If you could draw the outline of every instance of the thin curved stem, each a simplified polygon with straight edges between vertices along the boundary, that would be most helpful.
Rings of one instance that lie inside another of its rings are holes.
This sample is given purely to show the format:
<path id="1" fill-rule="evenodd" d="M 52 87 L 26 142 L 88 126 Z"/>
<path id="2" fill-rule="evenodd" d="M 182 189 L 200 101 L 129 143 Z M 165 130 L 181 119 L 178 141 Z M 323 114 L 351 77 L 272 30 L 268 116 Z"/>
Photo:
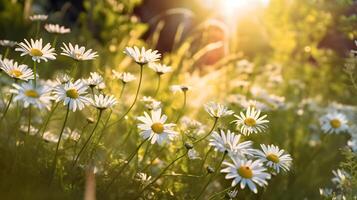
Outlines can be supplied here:
<path id="1" fill-rule="evenodd" d="M 216 126 L 219 118 L 216 117 L 213 125 L 211 129 L 206 135 L 199 139 L 193 142 L 193 144 L 195 144 L 205 139 L 206 138 L 212 133 Z"/>
<path id="2" fill-rule="evenodd" d="M 200 199 L 206 189 L 211 182 L 212 180 L 217 174 L 221 166 L 223 161 L 224 161 L 225 157 L 227 154 L 227 152 L 225 152 L 222 157 L 221 161 L 217 164 L 214 174 L 211 175 L 208 181 L 202 189 L 198 196 L 194 199 L 196 200 Z"/>
<path id="3" fill-rule="evenodd" d="M 54 158 L 53 162 L 53 166 L 50 180 L 50 184 L 51 184 L 53 179 L 55 175 L 56 170 L 57 162 L 58 151 L 61 140 L 63 133 L 64 130 L 68 119 L 69 111 L 70 109 L 69 104 L 68 104 L 65 117 L 61 130 L 58 140 L 57 144 Z"/>
<path id="4" fill-rule="evenodd" d="M 135 104 L 137 100 L 141 86 L 142 82 L 143 70 L 143 65 L 140 65 L 140 75 L 139 82 L 136 93 L 135 97 L 133 102 L 126 112 L 116 121 L 109 125 L 108 128 L 119 122 L 124 119 L 125 116 L 131 111 Z"/>
<path id="5" fill-rule="evenodd" d="M 229 187 L 225 189 L 212 195 L 208 198 L 208 200 L 212 200 L 217 196 L 228 191 L 234 187 Z"/>
<path id="6" fill-rule="evenodd" d="M 2 121 L 5 117 L 9 108 L 11 103 L 13 99 L 14 94 L 12 93 L 10 97 L 9 101 L 6 107 L 0 120 L 0 124 Z"/>
<path id="7" fill-rule="evenodd" d="M 157 87 L 153 97 L 156 97 L 160 89 L 161 80 L 161 76 L 159 74 L 158 77 Z"/>
<path id="8" fill-rule="evenodd" d="M 120 100 L 124 92 L 126 84 L 125 82 L 122 82 L 122 85 L 120 94 L 119 98 Z"/>
<path id="9" fill-rule="evenodd" d="M 75 159 L 72 165 L 72 169 L 75 166 L 81 154 L 85 149 L 89 142 L 93 136 L 98 125 L 103 112 L 103 110 L 100 110 L 99 112 L 97 121 L 89 137 L 86 141 L 85 143 L 80 150 Z"/>
<path id="10" fill-rule="evenodd" d="M 177 118 L 175 122 L 177 124 L 180 119 L 182 116 L 184 112 L 186 105 L 187 100 L 187 96 L 186 91 L 183 91 L 184 97 L 182 108 L 181 108 Z"/>
<path id="11" fill-rule="evenodd" d="M 142 141 L 131 155 L 126 159 L 127 161 L 122 167 L 113 177 L 104 191 L 107 192 L 112 185 L 121 174 L 138 152 L 141 147 L 148 139 L 146 139 Z"/>
<path id="12" fill-rule="evenodd" d="M 210 153 L 213 149 L 213 147 L 210 147 L 210 148 L 206 154 L 202 162 L 201 169 L 205 168 L 204 167 L 204 165 Z"/>
<path id="13" fill-rule="evenodd" d="M 45 131 L 52 116 L 54 112 L 57 108 L 59 104 L 59 102 L 57 102 L 51 110 L 47 118 L 43 127 L 42 128 L 41 139 L 42 138 Z M 40 128 L 37 133 L 38 134 L 40 133 L 41 129 L 41 128 Z"/>

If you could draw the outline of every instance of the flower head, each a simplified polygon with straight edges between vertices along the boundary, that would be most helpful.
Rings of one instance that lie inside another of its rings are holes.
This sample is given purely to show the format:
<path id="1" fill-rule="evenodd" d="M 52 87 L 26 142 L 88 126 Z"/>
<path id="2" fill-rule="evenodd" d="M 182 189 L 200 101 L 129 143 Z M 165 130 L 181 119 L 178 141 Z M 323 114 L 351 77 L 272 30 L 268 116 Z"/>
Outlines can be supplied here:
<path id="1" fill-rule="evenodd" d="M 141 131 L 140 133 L 143 138 L 151 140 L 152 145 L 156 142 L 161 145 L 162 144 L 167 140 L 172 140 L 177 133 L 177 132 L 173 130 L 174 125 L 173 123 L 165 124 L 167 117 L 166 115 L 161 115 L 161 109 L 156 109 L 158 110 L 152 110 L 151 113 L 151 117 L 148 113 L 144 112 L 144 116 L 141 116 L 137 118 L 141 122 L 138 126 L 138 127 Z"/>
<path id="2" fill-rule="evenodd" d="M 100 110 L 105 110 L 105 109 L 113 107 L 116 103 L 117 105 L 117 101 L 115 97 L 111 95 L 112 96 L 106 96 L 101 94 L 99 95 L 94 95 L 94 99 L 92 99 L 92 105 L 96 108 Z"/>
<path id="3" fill-rule="evenodd" d="M 209 144 L 211 146 L 217 151 L 223 152 L 227 152 L 231 155 L 239 156 L 240 158 L 244 158 L 246 154 L 247 155 L 252 155 L 252 142 L 250 141 L 240 142 L 241 135 L 239 134 L 237 135 L 229 130 L 225 133 L 222 129 L 219 134 L 218 132 L 213 132 L 212 137 Z"/>
<path id="4" fill-rule="evenodd" d="M 104 80 L 102 76 L 96 72 L 90 72 L 90 76 L 89 78 L 84 80 L 84 81 L 89 87 L 93 88 L 97 86 L 98 86 L 103 83 Z"/>
<path id="5" fill-rule="evenodd" d="M 0 60 L 0 67 L 6 74 L 15 79 L 17 79 L 27 81 L 31 79 L 34 79 L 34 75 L 32 70 L 26 65 L 22 64 L 18 65 L 18 63 L 16 62 L 13 61 L 15 60 L 3 59 L 5 60 Z"/>
<path id="6" fill-rule="evenodd" d="M 255 193 L 259 192 L 258 191 L 257 188 L 255 184 L 256 184 L 262 187 L 265 185 L 268 185 L 267 180 L 271 178 L 270 174 L 266 172 L 266 168 L 263 167 L 263 163 L 261 161 L 257 160 L 253 161 L 251 160 L 245 161 L 247 160 L 242 160 L 236 157 L 232 157 L 232 159 L 233 163 L 225 162 L 222 163 L 227 166 L 227 167 L 221 170 L 221 172 L 226 173 L 228 174 L 224 177 L 227 179 L 233 179 L 232 183 L 232 187 L 236 186 L 239 182 L 240 184 L 241 189 L 244 189 L 247 184 L 249 188 L 249 189 Z"/>
<path id="7" fill-rule="evenodd" d="M 154 50 L 154 51 L 150 49 L 146 50 L 145 47 L 142 47 L 141 50 L 137 47 L 135 46 L 133 47 L 126 47 L 124 51 L 125 54 L 129 56 L 133 59 L 135 60 L 135 62 L 141 65 L 142 65 L 160 60 L 161 54 L 156 50 Z"/>
<path id="8" fill-rule="evenodd" d="M 210 103 L 205 104 L 205 109 L 208 114 L 212 117 L 218 118 L 230 115 L 232 115 L 234 112 L 228 109 L 229 108 L 221 104 L 213 102 L 208 102 Z"/>
<path id="9" fill-rule="evenodd" d="M 43 85 L 37 84 L 35 88 L 34 84 L 31 81 L 29 82 L 24 82 L 20 84 L 13 84 L 14 88 L 9 91 L 14 94 L 15 94 L 14 101 L 21 101 L 24 103 L 24 107 L 26 108 L 30 105 L 31 105 L 40 109 L 46 108 L 48 109 L 50 108 L 51 100 L 52 100 L 51 93 L 51 88 Z"/>
<path id="10" fill-rule="evenodd" d="M 49 15 L 44 15 L 39 14 L 35 15 L 29 16 L 29 19 L 32 21 L 43 21 L 47 20 L 48 16 Z"/>
<path id="11" fill-rule="evenodd" d="M 52 60 L 56 59 L 55 55 L 57 54 L 53 52 L 55 51 L 55 49 L 50 47 L 52 46 L 48 42 L 44 47 L 43 44 L 42 39 L 36 40 L 31 39 L 30 42 L 25 39 L 25 42 L 22 42 L 17 45 L 20 47 L 16 48 L 15 47 L 15 51 L 19 51 L 22 52 L 20 56 L 28 55 L 31 56 L 33 61 L 39 62 L 43 59 L 46 63 L 48 60 Z"/>
<path id="12" fill-rule="evenodd" d="M 54 92 L 56 100 L 56 102 L 63 101 L 64 105 L 68 105 L 70 110 L 74 112 L 78 109 L 79 110 L 81 110 L 92 101 L 86 96 L 88 87 L 82 80 L 78 80 L 74 83 L 70 81 L 64 84 L 60 85 L 56 87 Z"/>
<path id="13" fill-rule="evenodd" d="M 16 41 L 6 40 L 0 40 L 0 46 L 9 47 L 13 47 L 17 45 L 17 42 Z"/>
<path id="14" fill-rule="evenodd" d="M 330 112 L 332 113 L 328 113 L 320 118 L 320 124 L 322 129 L 324 133 L 338 133 L 348 131 L 349 127 L 347 123 L 348 123 L 347 118 L 344 114 L 337 112 Z"/>
<path id="15" fill-rule="evenodd" d="M 168 73 L 172 71 L 172 67 L 170 66 L 165 65 L 160 63 L 153 63 L 155 62 L 149 64 L 149 68 L 150 68 L 160 76 L 166 73 Z"/>
<path id="16" fill-rule="evenodd" d="M 243 111 L 242 113 L 241 111 L 240 115 L 233 115 L 238 119 L 236 120 L 232 121 L 236 123 L 238 129 L 240 129 L 241 133 L 245 135 L 249 135 L 253 133 L 258 133 L 262 132 L 267 128 L 267 124 L 269 121 L 265 119 L 267 115 L 260 116 L 261 112 L 260 110 L 257 110 L 253 107 L 249 107 L 244 115 Z"/>
<path id="17" fill-rule="evenodd" d="M 345 185 L 349 180 L 350 176 L 346 171 L 339 169 L 335 170 L 332 171 L 332 172 L 334 175 L 334 177 L 330 180 L 339 187 L 343 187 L 343 185 Z"/>
<path id="18" fill-rule="evenodd" d="M 125 84 L 132 81 L 136 79 L 136 77 L 132 74 L 128 72 L 126 72 L 120 73 L 114 70 L 112 70 L 113 75 L 115 79 L 119 79 L 120 80 Z"/>
<path id="19" fill-rule="evenodd" d="M 172 85 L 170 88 L 171 92 L 175 93 L 180 92 L 186 92 L 191 89 L 191 87 L 183 85 Z"/>
<path id="20" fill-rule="evenodd" d="M 145 107 L 150 110 L 156 110 L 161 108 L 161 102 L 156 100 L 150 96 L 144 96 L 141 101 L 143 102 Z"/>
<path id="21" fill-rule="evenodd" d="M 70 29 L 63 26 L 61 26 L 57 24 L 47 24 L 44 26 L 47 32 L 57 34 L 63 34 L 70 33 L 71 30 Z"/>
<path id="22" fill-rule="evenodd" d="M 91 50 L 93 49 L 90 49 L 86 51 L 84 46 L 80 46 L 76 44 L 74 47 L 70 42 L 68 45 L 68 46 L 64 43 L 63 42 L 63 47 L 61 47 L 62 51 L 61 55 L 67 56 L 79 61 L 86 60 L 92 60 L 98 56 L 97 54 L 98 53 Z"/>
<path id="23" fill-rule="evenodd" d="M 284 171 L 289 171 L 290 166 L 292 161 L 290 154 L 284 154 L 284 150 L 280 150 L 279 147 L 272 145 L 267 145 L 261 144 L 262 151 L 258 150 L 256 150 L 256 155 L 260 161 L 261 160 L 264 163 L 269 167 L 273 168 L 277 173 L 279 173 L 281 168 Z"/>

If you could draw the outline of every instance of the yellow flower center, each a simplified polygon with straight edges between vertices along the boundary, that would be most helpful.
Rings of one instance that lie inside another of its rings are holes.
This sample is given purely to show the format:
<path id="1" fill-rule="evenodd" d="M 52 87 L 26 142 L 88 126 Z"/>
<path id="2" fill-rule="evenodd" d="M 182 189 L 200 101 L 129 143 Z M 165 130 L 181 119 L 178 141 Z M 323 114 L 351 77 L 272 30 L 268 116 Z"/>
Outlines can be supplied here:
<path id="1" fill-rule="evenodd" d="M 238 174 L 242 177 L 247 179 L 251 179 L 253 177 L 253 173 L 250 167 L 246 166 L 243 166 L 239 167 L 237 171 L 238 171 Z"/>
<path id="2" fill-rule="evenodd" d="M 330 120 L 330 125 L 334 128 L 339 128 L 341 125 L 341 121 L 338 119 L 334 119 Z"/>
<path id="3" fill-rule="evenodd" d="M 80 60 L 80 58 L 81 60 L 83 56 L 82 55 L 80 52 L 75 52 L 74 54 L 76 59 Z"/>
<path id="4" fill-rule="evenodd" d="M 267 160 L 271 161 L 275 163 L 279 163 L 279 161 L 280 161 L 278 156 L 274 154 L 270 154 L 266 156 Z"/>
<path id="5" fill-rule="evenodd" d="M 20 77 L 23 73 L 20 71 L 16 69 L 14 69 L 10 71 L 10 74 L 15 77 Z"/>
<path id="6" fill-rule="evenodd" d="M 244 124 L 248 126 L 252 126 L 256 125 L 256 120 L 252 118 L 248 117 L 250 118 L 246 118 L 244 121 Z"/>
<path id="7" fill-rule="evenodd" d="M 70 89 L 66 91 L 66 96 L 70 98 L 75 99 L 79 97 L 78 91 L 75 89 Z"/>
<path id="8" fill-rule="evenodd" d="M 43 55 L 42 51 L 38 49 L 34 48 L 30 50 L 30 51 L 31 56 L 34 56 L 39 57 Z"/>
<path id="9" fill-rule="evenodd" d="M 163 133 L 164 129 L 164 127 L 162 123 L 153 123 L 151 127 L 151 128 L 155 133 L 159 134 Z"/>
<path id="10" fill-rule="evenodd" d="M 39 93 L 38 95 L 37 91 L 33 90 L 26 90 L 25 93 L 26 96 L 29 97 L 34 98 L 38 98 L 39 97 Z"/>

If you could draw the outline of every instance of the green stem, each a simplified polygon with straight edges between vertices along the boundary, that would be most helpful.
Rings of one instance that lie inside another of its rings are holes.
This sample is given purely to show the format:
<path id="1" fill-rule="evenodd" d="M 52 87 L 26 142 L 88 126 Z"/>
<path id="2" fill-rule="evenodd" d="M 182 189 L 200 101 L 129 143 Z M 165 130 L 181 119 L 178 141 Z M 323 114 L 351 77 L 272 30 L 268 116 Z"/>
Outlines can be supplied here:
<path id="1" fill-rule="evenodd" d="M 211 182 L 212 180 L 217 174 L 222 164 L 222 163 L 224 160 L 227 153 L 226 151 L 223 155 L 221 160 L 216 167 L 214 174 L 211 175 L 208 181 L 203 188 L 199 194 L 195 199 L 196 200 L 200 199 L 200 198 L 203 194 L 206 189 Z"/>
<path id="2" fill-rule="evenodd" d="M 121 98 L 124 92 L 124 91 L 126 84 L 125 82 L 122 82 L 122 85 L 120 94 L 119 99 Z"/>
<path id="3" fill-rule="evenodd" d="M 36 74 L 36 61 L 34 61 L 33 69 L 34 73 L 33 71 L 34 75 L 34 87 L 36 88 L 37 72 Z"/>
<path id="4" fill-rule="evenodd" d="M 7 58 L 7 57 L 9 53 L 9 47 L 7 47 L 4 54 L 4 58 L 3 59 Z"/>
<path id="5" fill-rule="evenodd" d="M 58 35 L 56 34 L 52 43 L 52 47 L 55 48 L 57 41 Z"/>
<path id="6" fill-rule="evenodd" d="M 11 103 L 13 99 L 14 94 L 11 94 L 9 101 L 6 107 L 0 120 L 0 124 L 5 117 L 9 108 Z"/>
<path id="7" fill-rule="evenodd" d="M 102 117 L 103 110 L 100 110 L 99 112 L 97 121 L 89 137 L 86 141 L 85 143 L 80 150 L 75 159 L 73 163 L 72 168 L 75 166 L 81 154 L 85 149 L 89 142 L 93 136 L 98 125 L 100 121 L 101 115 Z"/>
<path id="8" fill-rule="evenodd" d="M 31 124 L 31 119 L 32 115 L 30 114 L 32 114 L 31 110 L 32 112 L 32 107 L 30 104 L 29 108 L 29 112 L 28 125 L 27 136 L 26 136 L 27 138 L 30 134 Z"/>
<path id="9" fill-rule="evenodd" d="M 127 158 L 125 163 L 122 167 L 113 177 L 104 191 L 107 192 L 112 185 L 121 174 L 138 152 L 141 147 L 147 140 L 148 139 L 146 139 L 142 141 L 131 155 Z"/>
<path id="10" fill-rule="evenodd" d="M 231 189 L 233 188 L 231 187 L 229 187 L 225 189 L 212 195 L 207 199 L 212 200 L 217 196 L 230 190 Z"/>
<path id="11" fill-rule="evenodd" d="M 193 142 L 193 144 L 195 144 L 205 139 L 206 138 L 212 133 L 216 126 L 219 118 L 216 117 L 213 125 L 211 129 L 206 135 L 199 139 Z"/>
<path id="12" fill-rule="evenodd" d="M 76 156 L 76 152 L 78 144 L 81 138 L 89 124 L 90 123 L 86 123 L 84 127 L 82 129 L 80 136 L 81 136 L 78 141 L 75 142 L 74 150 L 73 155 L 73 159 L 74 161 L 76 157 L 74 156 Z"/>
<path id="13" fill-rule="evenodd" d="M 161 79 L 161 75 L 158 75 L 158 78 L 157 87 L 153 97 L 156 97 L 160 89 Z"/>
<path id="14" fill-rule="evenodd" d="M 187 96 L 186 91 L 183 91 L 184 97 L 182 108 L 181 108 L 177 118 L 175 122 L 177 124 L 184 112 L 186 106 Z"/>
<path id="15" fill-rule="evenodd" d="M 204 165 L 210 153 L 211 151 L 212 153 L 213 147 L 210 147 L 210 148 L 206 154 L 202 162 L 201 169 L 205 168 L 204 167 Z"/>
<path id="16" fill-rule="evenodd" d="M 50 184 L 50 186 L 55 175 L 56 170 L 57 162 L 58 151 L 61 140 L 63 133 L 64 130 L 68 119 L 69 111 L 70 111 L 69 104 L 68 104 L 65 117 L 61 130 L 58 140 L 56 148 L 55 155 L 53 161 L 52 174 L 51 172 Z"/>

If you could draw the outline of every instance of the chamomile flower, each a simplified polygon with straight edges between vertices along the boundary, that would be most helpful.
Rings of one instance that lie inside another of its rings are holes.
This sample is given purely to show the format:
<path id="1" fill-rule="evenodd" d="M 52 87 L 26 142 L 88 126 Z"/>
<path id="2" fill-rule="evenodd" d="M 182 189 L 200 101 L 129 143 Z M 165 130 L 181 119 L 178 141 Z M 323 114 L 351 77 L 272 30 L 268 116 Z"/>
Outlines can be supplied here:
<path id="1" fill-rule="evenodd" d="M 346 171 L 339 169 L 335 170 L 332 170 L 332 172 L 334 175 L 334 177 L 330 180 L 339 187 L 341 187 L 346 184 L 349 180 L 347 180 L 351 177 L 350 176 Z"/>
<path id="2" fill-rule="evenodd" d="M 14 101 L 22 101 L 24 104 L 25 109 L 31 105 L 40 109 L 46 108 L 49 109 L 50 107 L 52 98 L 50 92 L 51 92 L 51 88 L 38 84 L 37 83 L 36 88 L 33 83 L 31 81 L 29 82 L 24 82 L 20 84 L 13 84 L 14 88 L 9 91 L 14 94 L 15 94 Z"/>
<path id="3" fill-rule="evenodd" d="M 70 29 L 63 26 L 61 26 L 57 24 L 47 24 L 43 27 L 45 28 L 47 32 L 57 34 L 63 34 L 70 33 L 71 30 Z"/>
<path id="4" fill-rule="evenodd" d="M 43 138 L 46 142 L 57 143 L 58 143 L 59 137 L 59 136 L 48 131 L 47 131 L 43 134 Z"/>
<path id="5" fill-rule="evenodd" d="M 282 168 L 283 171 L 289 171 L 290 166 L 292 162 L 292 158 L 291 158 L 290 154 L 286 154 L 285 155 L 284 150 L 280 150 L 279 147 L 272 145 L 267 145 L 261 144 L 262 151 L 258 150 L 256 150 L 256 155 L 260 161 L 261 160 L 264 163 L 269 167 L 273 168 L 278 174 Z"/>
<path id="6" fill-rule="evenodd" d="M 353 134 L 351 138 L 347 143 L 347 145 L 351 148 L 353 152 L 357 152 L 357 134 Z"/>
<path id="7" fill-rule="evenodd" d="M 249 189 L 255 193 L 259 192 L 258 191 L 256 185 L 256 184 L 262 187 L 265 185 L 268 185 L 267 180 L 271 178 L 270 174 L 266 172 L 267 169 L 263 167 L 263 163 L 262 162 L 258 160 L 252 161 L 253 160 L 248 160 L 248 161 L 240 159 L 236 157 L 232 157 L 231 156 L 233 163 L 227 162 L 223 162 L 223 164 L 228 166 L 220 171 L 228 174 L 224 177 L 227 179 L 233 179 L 231 186 L 233 187 L 240 183 L 241 190 L 242 189 L 244 189 L 248 184 Z"/>
<path id="8" fill-rule="evenodd" d="M 35 15 L 29 16 L 29 19 L 32 21 L 43 21 L 47 20 L 48 16 L 49 15 L 45 15 L 37 14 Z"/>
<path id="9" fill-rule="evenodd" d="M 343 114 L 335 111 L 333 112 L 328 113 L 320 118 L 320 122 L 321 128 L 322 129 L 324 133 L 339 133 L 348 131 L 349 127 L 347 123 L 348 123 L 347 117 Z"/>
<path id="10" fill-rule="evenodd" d="M 330 188 L 319 188 L 319 192 L 321 196 L 328 198 L 331 198 L 333 195 L 333 190 Z"/>
<path id="11" fill-rule="evenodd" d="M 54 93 L 56 101 L 57 102 L 63 101 L 64 105 L 68 105 L 70 110 L 74 112 L 78 109 L 78 110 L 82 110 L 86 105 L 90 104 L 90 99 L 86 96 L 88 87 L 82 80 L 78 80 L 74 82 L 74 83 L 70 81 L 64 84 L 60 85 L 55 88 Z"/>
<path id="12" fill-rule="evenodd" d="M 149 65 L 149 69 L 150 68 L 160 76 L 166 73 L 168 73 L 172 71 L 172 67 L 168 66 L 164 64 L 158 63 L 150 63 Z"/>
<path id="13" fill-rule="evenodd" d="M 137 127 L 141 130 L 140 134 L 144 139 L 148 139 L 151 140 L 151 144 L 157 143 L 161 145 L 162 144 L 167 140 L 172 140 L 177 133 L 177 132 L 172 129 L 176 125 L 172 123 L 165 124 L 166 120 L 167 120 L 167 116 L 161 114 L 161 109 L 156 109 L 158 110 L 152 110 L 151 113 L 151 117 L 148 113 L 144 112 L 144 116 L 141 116 L 137 118 L 141 122 Z"/>
<path id="14" fill-rule="evenodd" d="M 197 160 L 202 158 L 200 157 L 199 156 L 199 155 L 197 151 L 193 149 L 189 149 L 187 153 L 188 158 L 191 160 Z"/>
<path id="15" fill-rule="evenodd" d="M 90 76 L 89 78 L 84 80 L 84 81 L 89 87 L 93 88 L 97 86 L 98 86 L 103 83 L 104 80 L 102 76 L 96 72 L 90 72 Z"/>
<path id="16" fill-rule="evenodd" d="M 144 96 L 141 100 L 144 104 L 145 107 L 150 110 L 156 110 L 161 108 L 161 102 L 156 100 L 150 96 Z"/>
<path id="17" fill-rule="evenodd" d="M 171 92 L 175 93 L 180 92 L 186 92 L 191 89 L 191 87 L 183 85 L 172 85 L 170 88 Z"/>
<path id="18" fill-rule="evenodd" d="M 60 84 L 64 84 L 70 82 L 74 81 L 73 80 L 73 78 L 69 76 L 69 75 L 65 73 L 60 73 L 62 74 L 58 74 L 56 77 L 56 81 Z"/>
<path id="19" fill-rule="evenodd" d="M 91 49 L 90 49 L 86 51 L 84 46 L 74 45 L 74 46 L 70 43 L 69 42 L 68 46 L 64 43 L 63 42 L 63 47 L 61 47 L 62 51 L 61 55 L 67 56 L 79 61 L 86 60 L 92 60 L 98 56 L 96 52 Z"/>
<path id="20" fill-rule="evenodd" d="M 240 134 L 237 135 L 229 130 L 225 133 L 222 129 L 219 134 L 217 131 L 213 132 L 212 137 L 209 144 L 210 146 L 214 147 L 215 151 L 223 152 L 227 152 L 231 155 L 235 155 L 241 157 L 239 158 L 244 158 L 245 155 L 252 155 L 252 142 L 250 141 L 240 142 L 241 136 Z"/>
<path id="21" fill-rule="evenodd" d="M 18 46 L 20 47 L 16 48 L 15 47 L 15 51 L 19 51 L 22 52 L 20 56 L 28 55 L 32 57 L 32 60 L 39 63 L 42 60 L 46 62 L 49 60 L 53 60 L 56 59 L 55 54 L 56 56 L 55 50 L 53 47 L 52 49 L 50 43 L 47 43 L 44 47 L 42 39 L 36 40 L 31 39 L 29 43 L 29 41 L 25 39 L 24 42 L 19 43 Z"/>
<path id="22" fill-rule="evenodd" d="M 126 72 L 120 73 L 114 70 L 112 70 L 113 75 L 115 79 L 121 80 L 123 84 L 124 83 L 125 84 L 134 80 L 136 80 L 136 77 L 132 74 L 128 72 Z"/>
<path id="23" fill-rule="evenodd" d="M 22 64 L 18 65 L 18 63 L 8 59 L 3 59 L 5 60 L 0 60 L 0 67 L 6 74 L 15 79 L 17 79 L 27 81 L 31 79 L 34 79 L 34 75 L 32 70 L 26 65 Z"/>
<path id="24" fill-rule="evenodd" d="M 141 51 L 138 47 L 134 46 L 135 47 L 127 47 L 125 48 L 124 53 L 134 59 L 137 64 L 142 65 L 149 63 L 157 61 L 160 59 L 161 55 L 157 50 L 154 50 L 154 51 L 151 49 L 146 50 L 144 46 L 143 48 L 142 46 Z"/>
<path id="25" fill-rule="evenodd" d="M 236 120 L 232 121 L 236 123 L 238 129 L 240 129 L 241 133 L 245 135 L 249 135 L 253 133 L 259 133 L 264 131 L 267 127 L 268 120 L 266 120 L 267 115 L 260 116 L 261 112 L 260 110 L 257 110 L 253 107 L 249 107 L 246 112 L 247 113 L 240 112 L 240 115 L 233 115 L 238 119 Z"/>
<path id="26" fill-rule="evenodd" d="M 218 118 L 226 116 L 231 115 L 234 113 L 233 111 L 228 109 L 229 108 L 221 104 L 213 102 L 206 103 L 204 107 L 206 111 L 211 117 Z"/>
<path id="27" fill-rule="evenodd" d="M 115 97 L 111 95 L 112 96 L 108 96 L 101 94 L 99 95 L 94 95 L 94 99 L 92 99 L 92 106 L 100 110 L 105 110 L 105 109 L 113 107 L 116 103 L 117 105 L 117 101 Z"/>
<path id="28" fill-rule="evenodd" d="M 16 41 L 6 40 L 0 40 L 0 46 L 9 47 L 13 47 L 17 45 L 17 42 Z"/>

